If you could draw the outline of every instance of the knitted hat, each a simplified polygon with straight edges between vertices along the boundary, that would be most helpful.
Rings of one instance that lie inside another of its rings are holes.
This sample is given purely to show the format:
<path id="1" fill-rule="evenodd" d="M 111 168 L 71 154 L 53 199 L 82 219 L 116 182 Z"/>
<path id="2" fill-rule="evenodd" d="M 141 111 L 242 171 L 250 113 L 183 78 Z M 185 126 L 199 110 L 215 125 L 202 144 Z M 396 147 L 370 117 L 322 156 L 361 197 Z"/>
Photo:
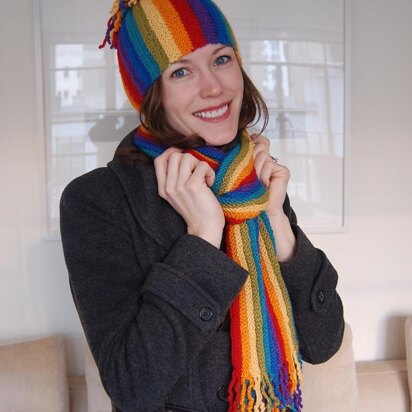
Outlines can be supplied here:
<path id="1" fill-rule="evenodd" d="M 237 44 L 230 26 L 225 17 L 216 5 L 210 0 L 115 0 L 108 23 L 108 27 L 104 41 L 100 48 L 104 47 L 107 41 L 117 51 L 120 73 L 127 96 L 135 109 L 139 111 L 144 98 L 150 87 L 169 65 L 179 60 L 184 56 L 208 44 L 221 44 L 233 47 L 238 56 Z"/>

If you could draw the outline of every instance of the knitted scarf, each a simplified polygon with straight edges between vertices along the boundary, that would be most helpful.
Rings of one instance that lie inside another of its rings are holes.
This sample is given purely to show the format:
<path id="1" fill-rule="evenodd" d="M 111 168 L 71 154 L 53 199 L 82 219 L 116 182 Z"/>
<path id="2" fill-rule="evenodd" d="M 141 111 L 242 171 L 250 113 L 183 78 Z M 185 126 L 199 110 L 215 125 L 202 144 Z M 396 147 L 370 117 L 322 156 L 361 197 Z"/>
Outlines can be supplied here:
<path id="1" fill-rule="evenodd" d="M 186 150 L 198 159 L 207 162 L 214 170 L 216 175 L 212 190 L 222 206 L 226 221 L 225 234 L 226 254 L 250 273 L 242 289 L 230 307 L 232 362 L 233 369 L 231 382 L 228 391 L 229 411 L 266 411 L 275 412 L 289 410 L 297 412 L 302 410 L 301 391 L 301 363 L 290 300 L 280 271 L 280 267 L 276 257 L 276 247 L 274 235 L 265 209 L 268 199 L 267 191 L 256 175 L 253 162 L 253 143 L 245 130 L 239 136 L 238 143 L 227 152 L 215 147 L 207 146 Z M 146 129 L 140 127 L 136 130 L 134 142 L 136 146 L 148 156 L 154 158 L 166 150 Z"/>

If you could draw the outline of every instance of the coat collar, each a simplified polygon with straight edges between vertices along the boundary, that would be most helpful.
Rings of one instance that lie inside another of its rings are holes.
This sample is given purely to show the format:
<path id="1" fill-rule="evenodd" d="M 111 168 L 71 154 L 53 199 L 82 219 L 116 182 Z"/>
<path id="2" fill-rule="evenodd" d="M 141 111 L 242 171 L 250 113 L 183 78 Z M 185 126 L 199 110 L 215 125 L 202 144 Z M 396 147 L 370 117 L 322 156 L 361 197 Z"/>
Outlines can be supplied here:
<path id="1" fill-rule="evenodd" d="M 117 149 L 113 160 L 108 164 L 108 168 L 113 172 L 120 182 L 135 218 L 144 231 L 156 242 L 168 250 L 180 236 L 187 232 L 187 226 L 182 218 L 167 201 L 161 198 L 158 194 L 158 187 L 153 162 L 135 161 L 129 165 L 122 161 L 118 154 L 120 149 L 134 147 L 133 140 L 134 130 L 124 138 Z"/>

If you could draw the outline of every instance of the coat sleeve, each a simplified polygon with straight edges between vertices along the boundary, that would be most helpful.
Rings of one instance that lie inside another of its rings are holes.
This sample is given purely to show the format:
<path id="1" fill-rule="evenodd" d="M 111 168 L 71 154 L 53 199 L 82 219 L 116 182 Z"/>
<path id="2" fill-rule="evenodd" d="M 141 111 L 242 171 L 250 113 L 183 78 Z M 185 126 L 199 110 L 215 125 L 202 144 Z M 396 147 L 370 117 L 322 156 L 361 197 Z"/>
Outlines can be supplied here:
<path id="1" fill-rule="evenodd" d="M 324 252 L 314 247 L 298 225 L 295 213 L 290 206 L 289 200 L 287 197 L 284 206 L 284 212 L 288 217 L 297 242 L 296 252 L 292 260 L 286 263 L 281 263 L 281 271 L 291 299 L 301 355 L 304 361 L 315 364 L 325 362 L 337 352 L 341 345 L 344 329 L 343 306 L 340 298 L 336 290 L 338 276 L 336 271 L 326 256 Z"/>
<path id="2" fill-rule="evenodd" d="M 224 319 L 230 304 L 239 292 L 247 276 L 247 272 L 235 263 L 221 251 L 197 237 L 183 234 L 165 255 L 163 259 L 147 267 L 136 259 L 136 242 L 130 229 L 129 208 L 123 193 L 109 178 L 107 169 L 101 169 L 73 181 L 64 191 L 60 204 L 62 242 L 73 296 L 85 333 L 99 369 L 103 385 L 115 404 L 124 411 L 151 411 L 163 408 L 170 391 L 186 370 L 189 363 L 203 349 Z"/>

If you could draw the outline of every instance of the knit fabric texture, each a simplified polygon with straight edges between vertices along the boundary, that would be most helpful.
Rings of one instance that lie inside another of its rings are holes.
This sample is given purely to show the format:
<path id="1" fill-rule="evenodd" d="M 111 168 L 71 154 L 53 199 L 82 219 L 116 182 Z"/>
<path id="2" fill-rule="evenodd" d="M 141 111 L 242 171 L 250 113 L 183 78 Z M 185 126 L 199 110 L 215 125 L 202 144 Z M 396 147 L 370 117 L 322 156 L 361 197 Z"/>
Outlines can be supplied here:
<path id="1" fill-rule="evenodd" d="M 276 246 L 274 234 L 265 210 L 268 200 L 268 192 L 256 175 L 253 160 L 253 144 L 247 132 L 243 131 L 239 135 L 238 143 L 227 152 L 213 146 L 204 146 L 184 151 L 207 163 L 215 170 L 215 181 L 211 189 L 222 206 L 226 221 L 225 232 L 226 254 L 249 272 L 246 283 L 230 308 L 232 360 L 233 371 L 231 383 L 228 391 L 229 411 L 271 411 L 275 412 L 289 410 L 297 412 L 302 410 L 301 387 L 302 376 L 301 371 L 302 363 L 297 340 L 290 299 L 284 283 L 276 256 Z M 135 132 L 134 144 L 149 157 L 155 158 L 168 148 L 159 144 L 154 136 L 141 125 Z"/>
<path id="2" fill-rule="evenodd" d="M 133 107 L 139 111 L 144 98 L 150 87 L 168 66 L 197 49 L 209 44 L 220 44 L 233 47 L 239 59 L 238 47 L 229 23 L 216 5 L 211 0 L 115 0 L 107 26 L 106 36 L 100 48 L 104 47 L 107 41 L 117 52 L 120 73 L 127 96 Z"/>

